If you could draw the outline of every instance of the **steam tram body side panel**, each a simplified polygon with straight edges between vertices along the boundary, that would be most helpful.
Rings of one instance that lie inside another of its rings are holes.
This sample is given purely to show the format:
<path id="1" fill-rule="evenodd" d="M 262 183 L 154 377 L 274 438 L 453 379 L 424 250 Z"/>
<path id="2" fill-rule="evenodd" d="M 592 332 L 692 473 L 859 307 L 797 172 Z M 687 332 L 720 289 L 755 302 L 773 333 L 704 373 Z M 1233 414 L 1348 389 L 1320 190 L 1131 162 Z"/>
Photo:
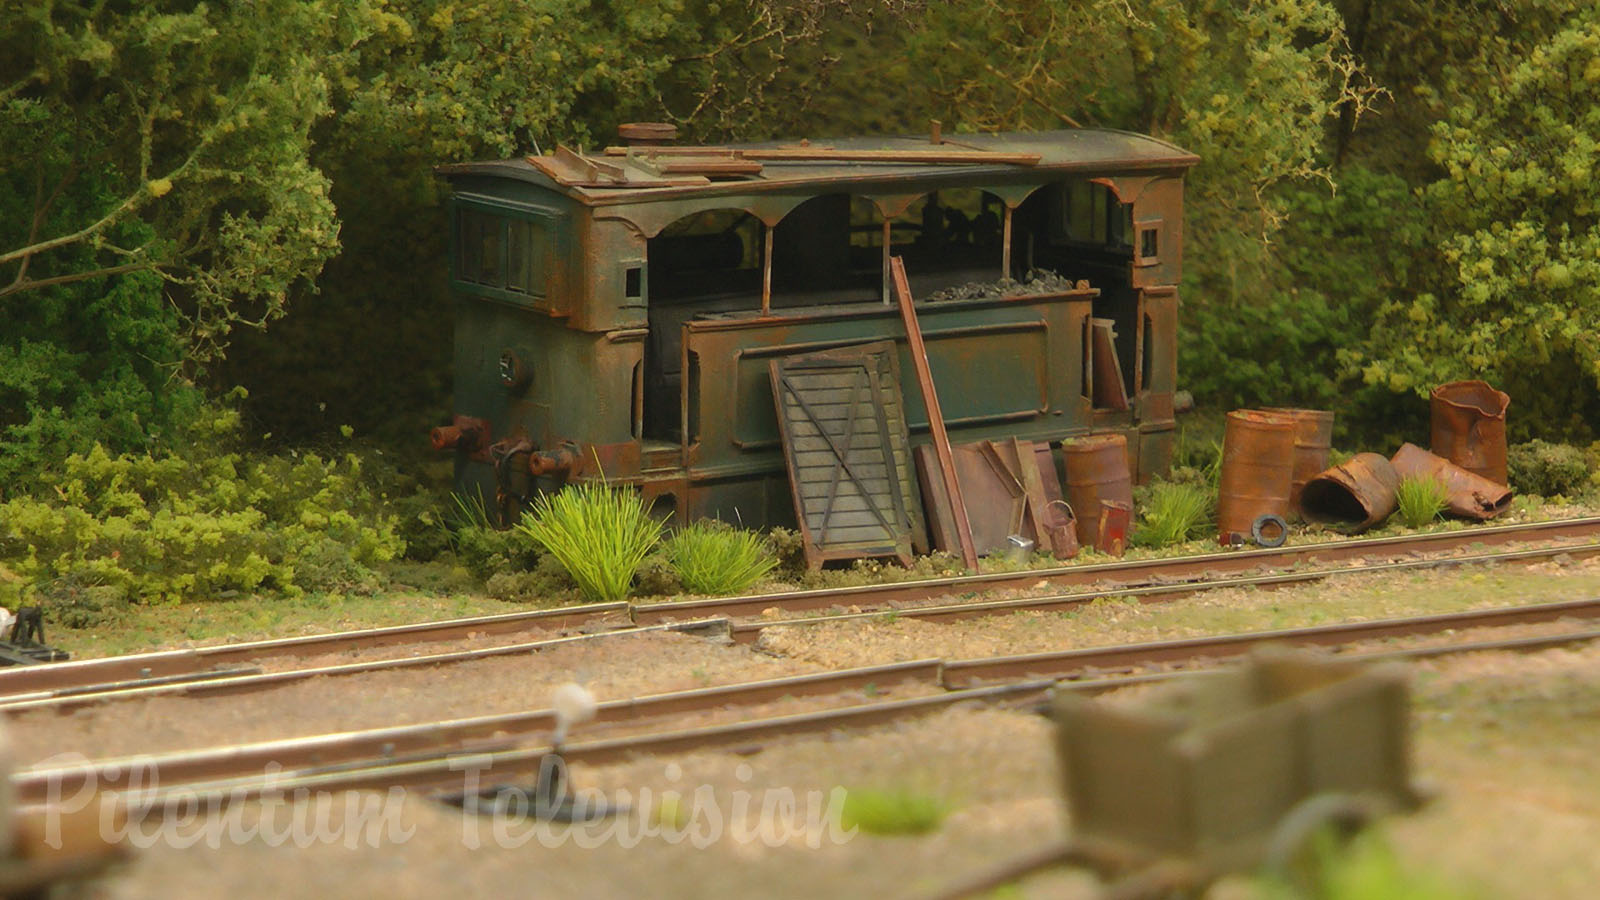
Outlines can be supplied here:
<path id="1" fill-rule="evenodd" d="M 776 357 L 887 339 L 906 347 L 903 326 L 888 289 L 887 259 L 904 257 L 952 441 L 1004 437 L 1050 442 L 1114 430 L 1127 434 L 1131 467 L 1141 481 L 1167 467 L 1172 449 L 1183 175 L 1198 158 L 1163 141 L 1122 132 L 1082 130 L 964 137 L 948 163 L 925 138 L 834 141 L 804 161 L 716 166 L 736 154 L 727 148 L 706 148 L 708 175 L 693 176 L 697 150 L 673 147 L 677 167 L 663 166 L 649 149 L 441 166 L 451 185 L 451 280 L 456 299 L 454 399 L 458 490 L 479 494 L 508 523 L 536 492 L 586 478 L 633 484 L 680 522 L 711 516 L 757 528 L 794 524 L 767 369 Z M 967 291 L 974 299 L 937 299 L 938 291 L 1025 276 L 1036 269 L 1062 275 L 1051 292 Z M 927 416 L 916 385 L 902 374 L 913 444 L 928 441 Z M 1038 156 L 1034 163 L 972 161 L 970 150 Z M 1094 356 L 1109 323 L 1116 362 Z"/>

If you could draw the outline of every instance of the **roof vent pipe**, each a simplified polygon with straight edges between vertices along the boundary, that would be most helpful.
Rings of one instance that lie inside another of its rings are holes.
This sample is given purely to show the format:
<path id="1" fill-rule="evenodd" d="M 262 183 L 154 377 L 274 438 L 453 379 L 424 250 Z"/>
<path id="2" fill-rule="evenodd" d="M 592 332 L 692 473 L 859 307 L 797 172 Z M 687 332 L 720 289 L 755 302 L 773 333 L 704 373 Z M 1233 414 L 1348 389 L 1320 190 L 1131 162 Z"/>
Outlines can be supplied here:
<path id="1" fill-rule="evenodd" d="M 642 122 L 638 123 L 625 123 L 619 126 L 618 133 L 621 140 L 629 146 L 638 147 L 646 147 L 659 146 L 674 141 L 678 135 L 677 127 L 671 123 L 651 122 Z"/>

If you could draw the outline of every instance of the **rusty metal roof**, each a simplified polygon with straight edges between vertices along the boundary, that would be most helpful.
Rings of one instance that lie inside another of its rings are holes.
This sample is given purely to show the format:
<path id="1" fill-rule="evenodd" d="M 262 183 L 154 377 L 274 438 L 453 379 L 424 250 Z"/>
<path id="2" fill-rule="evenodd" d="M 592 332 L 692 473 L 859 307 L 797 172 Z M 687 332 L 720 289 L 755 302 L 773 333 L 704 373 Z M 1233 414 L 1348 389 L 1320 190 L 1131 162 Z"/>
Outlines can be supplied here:
<path id="1" fill-rule="evenodd" d="M 1065 130 L 952 136 L 935 142 L 929 137 L 863 137 L 809 141 L 707 146 L 677 145 L 614 147 L 581 153 L 562 146 L 552 155 L 505 160 L 448 164 L 435 169 L 442 176 L 485 175 L 526 181 L 559 191 L 587 205 L 608 205 L 712 194 L 744 193 L 823 185 L 912 183 L 958 173 L 963 180 L 1027 178 L 1030 173 L 1091 172 L 1101 174 L 1185 169 L 1199 162 L 1198 156 L 1163 140 L 1130 132 L 1102 129 Z"/>

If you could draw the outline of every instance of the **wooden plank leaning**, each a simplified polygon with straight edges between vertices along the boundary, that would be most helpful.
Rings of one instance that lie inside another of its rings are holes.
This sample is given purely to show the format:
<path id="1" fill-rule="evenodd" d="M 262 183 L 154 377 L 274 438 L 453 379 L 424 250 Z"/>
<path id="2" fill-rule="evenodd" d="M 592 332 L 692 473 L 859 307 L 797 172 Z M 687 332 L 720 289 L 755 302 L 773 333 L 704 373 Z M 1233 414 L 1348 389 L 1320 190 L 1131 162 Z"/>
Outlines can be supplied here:
<path id="1" fill-rule="evenodd" d="M 916 314 L 902 257 L 894 256 L 891 260 L 892 279 L 908 340 L 911 358 L 929 417 L 930 429 L 938 463 L 952 508 L 964 566 L 973 571 L 978 570 L 978 560 L 960 487 L 955 471 L 952 450 L 934 385 L 925 345 Z"/>

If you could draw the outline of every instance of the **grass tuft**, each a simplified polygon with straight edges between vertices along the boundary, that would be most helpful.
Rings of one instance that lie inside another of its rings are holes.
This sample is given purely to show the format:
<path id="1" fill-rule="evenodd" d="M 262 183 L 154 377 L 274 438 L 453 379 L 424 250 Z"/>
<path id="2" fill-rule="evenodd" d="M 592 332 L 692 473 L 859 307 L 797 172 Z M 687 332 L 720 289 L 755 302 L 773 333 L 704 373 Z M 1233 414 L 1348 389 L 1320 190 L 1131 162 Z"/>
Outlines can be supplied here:
<path id="1" fill-rule="evenodd" d="M 627 597 L 636 569 L 660 540 L 663 524 L 650 516 L 645 502 L 633 491 L 597 482 L 569 485 L 558 491 L 541 495 L 517 527 L 565 567 L 585 599 L 594 602 L 618 601 Z"/>
<path id="2" fill-rule="evenodd" d="M 1400 480 L 1396 490 L 1397 512 L 1404 524 L 1411 529 L 1420 528 L 1440 518 L 1447 506 L 1448 492 L 1444 484 L 1435 477 L 1410 476 Z"/>
<path id="3" fill-rule="evenodd" d="M 736 594 L 753 586 L 776 567 L 778 561 L 762 537 L 752 532 L 737 530 L 722 524 L 700 521 L 680 530 L 665 543 L 665 554 L 686 590 L 692 593 L 712 595 Z"/>
<path id="4" fill-rule="evenodd" d="M 1152 486 L 1140 512 L 1142 522 L 1131 539 L 1136 546 L 1159 548 L 1182 543 L 1198 535 L 1210 518 L 1211 494 L 1199 485 L 1182 483 L 1159 483 Z"/>
<path id="5" fill-rule="evenodd" d="M 858 828 L 870 834 L 887 835 L 920 835 L 936 830 L 950 811 L 950 805 L 942 798 L 906 790 L 858 790 L 848 791 L 842 808 L 840 824 L 846 829 Z"/>

